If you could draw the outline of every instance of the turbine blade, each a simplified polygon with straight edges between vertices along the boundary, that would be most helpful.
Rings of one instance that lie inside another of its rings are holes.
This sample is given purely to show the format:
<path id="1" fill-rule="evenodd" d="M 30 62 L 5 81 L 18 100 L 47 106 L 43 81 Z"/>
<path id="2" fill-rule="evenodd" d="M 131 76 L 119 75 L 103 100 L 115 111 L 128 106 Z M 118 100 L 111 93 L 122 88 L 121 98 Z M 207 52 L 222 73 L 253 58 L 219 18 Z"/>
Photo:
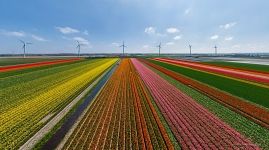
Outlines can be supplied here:
<path id="1" fill-rule="evenodd" d="M 18 40 L 22 43 L 24 44 L 26 43 L 22 40 Z"/>

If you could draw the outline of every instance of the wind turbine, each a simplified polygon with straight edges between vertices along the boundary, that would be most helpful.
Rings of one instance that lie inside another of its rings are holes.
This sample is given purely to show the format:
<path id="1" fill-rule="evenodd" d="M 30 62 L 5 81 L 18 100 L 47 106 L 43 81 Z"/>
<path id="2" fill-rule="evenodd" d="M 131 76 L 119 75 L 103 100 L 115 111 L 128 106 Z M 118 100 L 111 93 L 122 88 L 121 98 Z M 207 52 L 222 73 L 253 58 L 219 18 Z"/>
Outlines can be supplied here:
<path id="1" fill-rule="evenodd" d="M 124 48 L 123 49 L 123 57 L 124 55 L 124 51 L 127 46 L 125 44 L 123 40 L 123 43 L 120 47 Z"/>
<path id="2" fill-rule="evenodd" d="M 190 55 L 192 55 L 192 45 L 189 44 Z"/>
<path id="3" fill-rule="evenodd" d="M 78 45 L 77 46 L 76 48 L 78 48 L 78 57 L 80 57 L 80 52 L 81 46 L 86 45 L 84 44 L 83 44 L 78 41 L 76 41 Z"/>
<path id="4" fill-rule="evenodd" d="M 217 55 L 217 48 L 219 48 L 215 45 L 214 47 L 215 51 L 215 55 Z"/>
<path id="5" fill-rule="evenodd" d="M 33 43 L 26 42 L 22 40 L 18 40 L 24 45 L 22 47 L 24 51 L 23 58 L 27 57 L 26 56 L 26 45 L 32 44 Z"/>
<path id="6" fill-rule="evenodd" d="M 161 41 L 159 45 L 156 46 L 159 48 L 159 57 L 160 57 L 161 45 Z"/>

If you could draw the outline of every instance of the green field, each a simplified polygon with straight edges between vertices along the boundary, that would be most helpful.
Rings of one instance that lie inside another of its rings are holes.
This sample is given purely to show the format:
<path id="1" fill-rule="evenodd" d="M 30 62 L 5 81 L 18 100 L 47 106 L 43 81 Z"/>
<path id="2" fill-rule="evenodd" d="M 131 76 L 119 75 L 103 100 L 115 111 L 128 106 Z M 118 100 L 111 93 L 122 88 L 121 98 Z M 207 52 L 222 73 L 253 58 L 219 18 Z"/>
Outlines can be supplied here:
<path id="1" fill-rule="evenodd" d="M 244 69 L 252 70 L 256 71 L 260 71 L 269 73 L 269 65 L 261 65 L 255 64 L 239 63 L 233 62 L 217 61 L 211 61 L 209 62 L 202 62 L 205 64 L 210 64 L 220 66 L 225 66 Z"/>
<path id="2" fill-rule="evenodd" d="M 62 58 L 0 58 L 0 66 L 16 65 L 21 64 L 34 63 L 36 62 L 49 61 L 60 59 L 64 59 Z"/>
<path id="3" fill-rule="evenodd" d="M 148 60 L 151 62 L 158 65 L 168 69 L 172 71 L 176 72 L 189 77 L 196 80 L 204 83 L 221 90 L 242 98 L 251 102 L 258 104 L 267 108 L 269 108 L 269 89 L 255 85 L 243 82 L 241 82 L 237 80 L 223 77 L 203 72 L 173 65 L 153 60 Z"/>
<path id="4" fill-rule="evenodd" d="M 242 116 L 219 103 L 202 94 L 195 90 L 181 83 L 174 79 L 155 69 L 150 67 L 150 69 L 151 69 L 163 78 L 176 87 L 181 91 L 185 93 L 189 96 L 191 97 L 208 110 L 235 129 L 245 136 L 249 138 L 257 144 L 262 148 L 268 148 L 269 146 L 269 130 L 266 129 Z"/>
<path id="5" fill-rule="evenodd" d="M 46 67 L 20 74 L 8 76 L 4 78 L 0 78 L 0 110 L 1 114 L 0 125 L 0 147 L 4 147 L 10 149 L 16 149 L 30 137 L 52 117 L 56 114 L 93 81 L 116 61 L 116 59 L 95 59 L 93 60 L 87 60 L 66 65 L 54 65 L 50 67 Z"/>

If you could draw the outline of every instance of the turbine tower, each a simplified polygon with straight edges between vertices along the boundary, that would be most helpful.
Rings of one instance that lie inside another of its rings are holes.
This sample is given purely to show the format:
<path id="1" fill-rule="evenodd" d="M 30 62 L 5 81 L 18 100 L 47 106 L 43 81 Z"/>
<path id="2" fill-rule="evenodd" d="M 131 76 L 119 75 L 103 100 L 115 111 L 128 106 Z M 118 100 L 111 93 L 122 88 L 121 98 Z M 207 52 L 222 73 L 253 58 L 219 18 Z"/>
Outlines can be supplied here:
<path id="1" fill-rule="evenodd" d="M 80 57 L 80 52 L 81 46 L 85 45 L 83 44 L 78 41 L 77 40 L 77 44 L 78 44 L 76 48 L 78 49 L 78 57 Z"/>
<path id="2" fill-rule="evenodd" d="M 159 45 L 156 46 L 159 48 L 159 57 L 160 57 L 161 45 L 161 41 Z"/>
<path id="3" fill-rule="evenodd" d="M 32 44 L 33 43 L 26 42 L 22 40 L 18 40 L 24 45 L 22 47 L 24 52 L 23 57 L 24 59 L 26 56 L 26 45 Z"/>
<path id="4" fill-rule="evenodd" d="M 219 48 L 215 45 L 214 47 L 215 51 L 215 55 L 217 55 L 217 48 Z"/>
<path id="5" fill-rule="evenodd" d="M 190 55 L 192 55 L 192 45 L 189 45 Z"/>
<path id="6" fill-rule="evenodd" d="M 123 40 L 123 43 L 120 47 L 124 48 L 123 49 L 123 55 L 124 57 L 125 49 L 127 47 L 124 42 Z"/>

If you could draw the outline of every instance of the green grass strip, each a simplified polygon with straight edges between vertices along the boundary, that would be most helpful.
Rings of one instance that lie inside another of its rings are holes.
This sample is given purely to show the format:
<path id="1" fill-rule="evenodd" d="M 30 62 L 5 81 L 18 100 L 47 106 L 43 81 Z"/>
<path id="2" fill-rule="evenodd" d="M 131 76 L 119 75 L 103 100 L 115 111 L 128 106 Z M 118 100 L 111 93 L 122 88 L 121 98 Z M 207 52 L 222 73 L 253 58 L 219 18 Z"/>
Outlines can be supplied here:
<path id="1" fill-rule="evenodd" d="M 195 90 L 183 84 L 172 78 L 153 68 L 149 67 L 150 68 L 159 75 L 173 85 L 186 94 L 191 97 L 201 105 L 211 112 L 223 121 L 235 129 L 243 135 L 264 149 L 269 149 L 269 130 L 266 129 L 260 126 L 244 117 L 237 113 L 231 110 L 219 103 L 202 94 Z M 157 107 L 156 104 L 155 107 Z"/>
<path id="2" fill-rule="evenodd" d="M 201 82 L 209 85 L 216 88 L 242 98 L 249 101 L 260 105 L 266 107 L 264 108 L 269 108 L 269 89 L 267 88 L 244 82 L 239 81 L 235 79 L 227 78 L 221 76 L 215 75 L 200 71 L 182 67 L 166 63 L 153 60 L 148 60 L 151 62 L 167 69 L 181 74 Z"/>

